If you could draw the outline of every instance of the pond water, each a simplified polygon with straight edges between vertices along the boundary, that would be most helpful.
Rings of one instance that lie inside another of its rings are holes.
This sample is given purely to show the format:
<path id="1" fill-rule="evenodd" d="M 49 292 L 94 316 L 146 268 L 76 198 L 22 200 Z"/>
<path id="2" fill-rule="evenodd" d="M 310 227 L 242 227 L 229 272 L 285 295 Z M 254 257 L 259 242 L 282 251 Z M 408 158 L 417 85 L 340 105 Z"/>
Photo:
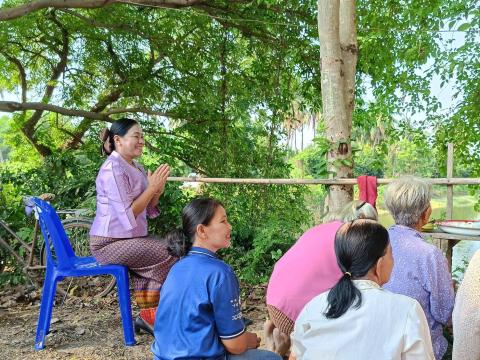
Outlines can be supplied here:
<path id="1" fill-rule="evenodd" d="M 453 248 L 452 267 L 453 276 L 456 280 L 460 280 L 463 278 L 463 274 L 470 260 L 475 252 L 480 249 L 480 241 L 461 241 Z M 453 219 L 460 220 L 480 220 L 480 214 L 474 210 L 474 205 L 476 201 L 474 197 L 467 195 L 460 195 L 454 197 Z M 432 207 L 433 209 L 431 219 L 445 219 L 446 197 L 432 198 Z M 379 198 L 377 205 L 380 223 L 388 228 L 390 226 L 394 224 L 393 219 L 383 205 L 383 199 Z"/>

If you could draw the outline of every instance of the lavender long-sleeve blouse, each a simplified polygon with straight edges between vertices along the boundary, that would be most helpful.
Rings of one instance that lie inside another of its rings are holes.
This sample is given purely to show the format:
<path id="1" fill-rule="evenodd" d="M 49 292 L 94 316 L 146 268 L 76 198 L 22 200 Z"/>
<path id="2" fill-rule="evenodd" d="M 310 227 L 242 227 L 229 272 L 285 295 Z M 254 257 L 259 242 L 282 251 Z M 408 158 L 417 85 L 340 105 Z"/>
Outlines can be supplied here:
<path id="1" fill-rule="evenodd" d="M 96 179 L 96 189 L 97 193 L 96 210 L 96 215 L 89 235 L 116 238 L 129 238 L 146 236 L 148 234 L 147 225 L 147 215 L 151 218 L 158 216 L 159 212 L 157 208 L 149 206 L 143 211 L 135 217 L 132 210 L 131 206 L 134 200 L 143 193 L 148 184 L 147 177 L 145 171 L 141 165 L 134 161 L 133 165 L 128 163 L 121 155 L 114 151 L 103 164 Z"/>
<path id="2" fill-rule="evenodd" d="M 454 304 L 454 293 L 452 281 L 446 258 L 437 247 L 426 242 L 419 232 L 409 227 L 394 225 L 388 230 L 394 259 L 394 265 L 390 280 L 384 287 L 392 292 L 409 296 L 416 299 L 423 308 L 429 325 L 436 360 L 441 360 L 447 349 L 447 341 L 443 336 L 443 325 L 447 323 L 451 316 Z"/>

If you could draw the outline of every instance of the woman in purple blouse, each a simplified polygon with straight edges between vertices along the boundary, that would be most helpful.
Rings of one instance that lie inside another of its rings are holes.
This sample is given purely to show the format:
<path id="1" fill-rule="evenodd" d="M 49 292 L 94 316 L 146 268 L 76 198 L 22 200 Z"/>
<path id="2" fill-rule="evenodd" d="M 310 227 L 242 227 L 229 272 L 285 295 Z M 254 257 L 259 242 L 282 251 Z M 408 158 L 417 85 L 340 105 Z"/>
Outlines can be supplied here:
<path id="1" fill-rule="evenodd" d="M 430 203 L 431 197 L 431 185 L 421 178 L 406 176 L 393 181 L 387 188 L 384 195 L 386 206 L 395 220 L 395 225 L 388 230 L 393 253 L 394 265 L 390 281 L 383 287 L 393 292 L 409 296 L 416 299 L 421 305 L 426 315 L 430 330 L 436 360 L 441 360 L 447 349 L 447 341 L 443 335 L 443 325 L 447 324 L 451 317 L 454 303 L 454 293 L 452 279 L 445 256 L 437 247 L 426 242 L 421 233 L 421 227 L 428 222 L 432 211 Z"/>
<path id="2" fill-rule="evenodd" d="M 172 265 L 176 262 L 177 258 L 170 255 L 167 250 L 167 244 L 159 239 L 148 235 L 147 226 L 147 216 L 154 219 L 159 213 L 157 206 L 159 199 L 163 192 L 169 172 L 169 166 L 163 163 L 153 172 L 146 173 L 143 167 L 133 159 L 140 157 L 145 143 L 141 128 L 135 120 L 123 118 L 112 124 L 110 130 L 106 129 L 102 132 L 102 153 L 109 156 L 101 167 L 96 180 L 97 199 L 96 204 L 96 215 L 90 233 L 90 250 L 100 264 L 121 264 L 129 267 L 134 283 L 136 301 L 140 309 L 140 314 L 135 321 L 135 330 L 143 329 L 153 335 L 153 325 L 159 298 L 160 289 Z"/>

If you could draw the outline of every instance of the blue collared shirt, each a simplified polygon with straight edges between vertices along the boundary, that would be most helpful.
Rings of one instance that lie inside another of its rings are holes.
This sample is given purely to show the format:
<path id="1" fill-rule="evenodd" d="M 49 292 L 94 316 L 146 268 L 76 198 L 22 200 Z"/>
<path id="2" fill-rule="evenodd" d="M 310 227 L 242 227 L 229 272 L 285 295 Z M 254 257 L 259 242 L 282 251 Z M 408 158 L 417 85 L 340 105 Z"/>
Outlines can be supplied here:
<path id="1" fill-rule="evenodd" d="M 226 351 L 220 339 L 232 339 L 242 334 L 245 330 L 241 309 L 239 283 L 231 267 L 218 258 L 215 253 L 201 247 L 192 247 L 189 253 L 172 267 L 165 282 L 162 287 L 154 328 L 155 340 L 151 348 L 155 359 L 160 360 L 195 359 L 224 359 Z"/>

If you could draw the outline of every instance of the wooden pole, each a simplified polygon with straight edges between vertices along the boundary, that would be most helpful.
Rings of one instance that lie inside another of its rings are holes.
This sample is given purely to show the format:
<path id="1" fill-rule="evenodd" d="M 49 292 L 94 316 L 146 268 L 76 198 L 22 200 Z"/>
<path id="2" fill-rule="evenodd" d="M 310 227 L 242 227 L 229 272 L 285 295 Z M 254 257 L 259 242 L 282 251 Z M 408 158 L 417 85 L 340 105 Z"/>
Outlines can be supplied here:
<path id="1" fill-rule="evenodd" d="M 447 196 L 446 215 L 446 219 L 448 220 L 452 220 L 453 218 L 453 186 L 454 185 L 451 184 L 447 185 Z M 453 143 L 448 143 L 447 152 L 447 179 L 451 180 L 453 177 L 453 167 L 454 165 L 453 152 L 454 146 L 453 148 Z"/>
<path id="2" fill-rule="evenodd" d="M 447 179 L 452 179 L 453 175 L 454 163 L 454 148 L 453 143 L 447 143 Z M 446 220 L 453 220 L 453 185 L 450 183 L 447 187 L 447 193 L 446 216 Z M 450 239 L 446 241 L 447 244 L 445 253 L 448 263 L 450 270 L 452 269 L 453 248 L 458 241 Z"/>
<path id="3" fill-rule="evenodd" d="M 357 185 L 357 179 L 348 178 L 336 179 L 266 179 L 244 178 L 205 178 L 197 176 L 195 177 L 169 177 L 167 181 L 178 182 L 188 182 L 211 183 L 234 184 L 239 184 L 276 185 Z M 480 178 L 431 178 L 427 180 L 433 185 L 480 185 Z M 388 184 L 394 180 L 393 178 L 377 178 L 377 184 L 384 185 Z"/>

